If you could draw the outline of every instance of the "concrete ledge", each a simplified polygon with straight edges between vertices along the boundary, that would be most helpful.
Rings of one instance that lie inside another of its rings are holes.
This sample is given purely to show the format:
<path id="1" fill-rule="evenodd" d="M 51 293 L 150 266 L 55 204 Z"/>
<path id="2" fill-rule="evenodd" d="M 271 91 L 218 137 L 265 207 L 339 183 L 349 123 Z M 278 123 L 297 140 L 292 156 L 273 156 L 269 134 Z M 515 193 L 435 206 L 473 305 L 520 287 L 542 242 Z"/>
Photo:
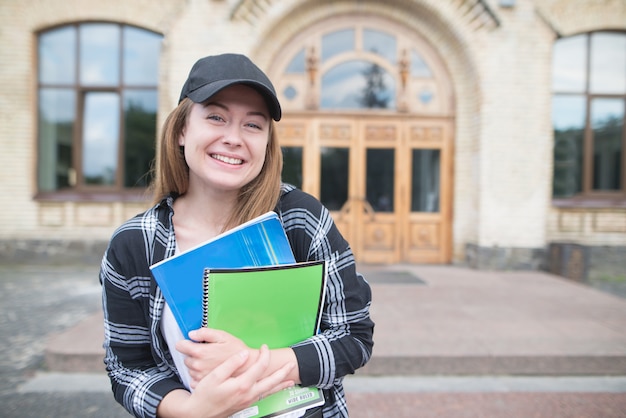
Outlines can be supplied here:
<path id="1" fill-rule="evenodd" d="M 455 267 L 429 266 L 394 266 L 388 270 L 403 273 L 386 275 L 386 270 L 378 270 L 386 279 L 396 280 L 399 284 L 381 284 L 381 279 L 372 284 L 372 317 L 376 323 L 374 355 L 371 362 L 358 372 L 370 376 L 392 375 L 403 376 L 463 375 L 484 376 L 524 375 L 529 376 L 613 376 L 626 374 L 626 303 L 624 299 L 598 291 L 582 284 L 544 273 L 530 272 L 487 272 Z M 104 338 L 102 312 L 98 311 L 75 326 L 50 338 L 45 349 L 46 368 L 52 372 L 104 371 L 102 342 Z"/>
<path id="2" fill-rule="evenodd" d="M 63 372 L 105 372 L 105 367 L 103 362 L 104 354 L 104 350 L 102 346 L 103 340 L 103 315 L 101 311 L 81 321 L 76 325 L 61 333 L 53 335 L 48 338 L 44 354 L 45 368 L 50 371 Z"/>
<path id="3" fill-rule="evenodd" d="M 405 357 L 378 357 L 374 356 L 366 366 L 358 371 L 359 375 L 380 376 L 390 375 L 399 376 L 420 376 L 434 375 L 479 376 L 483 375 L 502 376 L 508 375 L 527 376 L 622 376 L 626 375 L 626 356 L 538 356 L 457 356 L 441 357 L 427 356 Z"/>
<path id="4" fill-rule="evenodd" d="M 578 356 L 550 356 L 546 355 L 524 356 L 432 356 L 428 355 L 404 356 L 374 356 L 368 364 L 357 373 L 362 376 L 383 376 L 387 375 L 404 376 L 452 375 L 463 376 L 499 375 L 554 376 L 626 376 L 626 356 L 596 356 L 592 355 Z M 104 351 L 102 347 L 103 335 L 102 327 L 103 321 L 102 313 L 98 312 L 69 329 L 48 339 L 45 351 L 45 367 L 47 371 L 72 373 L 97 372 L 104 372 L 105 368 L 103 363 Z"/>

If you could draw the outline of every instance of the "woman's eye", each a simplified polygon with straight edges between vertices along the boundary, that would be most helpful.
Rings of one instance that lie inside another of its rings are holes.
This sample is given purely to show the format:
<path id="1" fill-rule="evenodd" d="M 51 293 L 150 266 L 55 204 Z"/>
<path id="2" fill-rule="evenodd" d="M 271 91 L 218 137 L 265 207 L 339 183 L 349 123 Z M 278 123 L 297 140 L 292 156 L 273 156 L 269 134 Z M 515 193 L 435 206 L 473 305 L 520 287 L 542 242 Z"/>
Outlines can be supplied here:
<path id="1" fill-rule="evenodd" d="M 210 115 L 206 118 L 208 119 L 216 121 L 223 121 L 223 118 L 221 116 L 212 114 L 214 115 Z"/>
<path id="2" fill-rule="evenodd" d="M 254 129 L 262 130 L 262 127 L 260 125 L 253 123 L 249 123 L 246 125 Z"/>

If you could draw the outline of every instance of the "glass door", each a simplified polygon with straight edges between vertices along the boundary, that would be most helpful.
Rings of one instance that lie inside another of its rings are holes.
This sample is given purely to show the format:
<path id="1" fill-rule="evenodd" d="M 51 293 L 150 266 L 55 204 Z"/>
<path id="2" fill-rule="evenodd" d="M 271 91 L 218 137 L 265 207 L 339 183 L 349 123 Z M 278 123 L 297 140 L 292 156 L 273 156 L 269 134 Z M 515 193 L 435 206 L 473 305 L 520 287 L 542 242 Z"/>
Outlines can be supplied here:
<path id="1" fill-rule="evenodd" d="M 402 202 L 398 180 L 398 156 L 401 151 L 401 125 L 396 119 L 369 119 L 362 118 L 359 123 L 358 153 L 360 158 L 350 170 L 361 180 L 354 185 L 359 201 L 358 210 L 353 215 L 359 231 L 358 241 L 353 245 L 356 249 L 359 260 L 369 263 L 393 263 L 399 260 L 401 236 Z"/>
<path id="2" fill-rule="evenodd" d="M 451 121 L 408 121 L 395 117 L 373 118 L 352 117 L 348 118 L 326 116 L 305 121 L 282 122 L 280 135 L 284 156 L 283 180 L 292 183 L 317 197 L 330 211 L 337 226 L 351 246 L 358 261 L 365 263 L 448 263 L 451 256 L 451 151 Z"/>
<path id="3" fill-rule="evenodd" d="M 448 263 L 451 257 L 452 193 L 452 170 L 451 123 L 447 121 L 416 121 L 406 126 L 407 148 L 403 153 L 405 157 L 402 181 L 406 188 L 407 212 L 404 222 L 401 259 L 406 262 L 421 263 Z"/>

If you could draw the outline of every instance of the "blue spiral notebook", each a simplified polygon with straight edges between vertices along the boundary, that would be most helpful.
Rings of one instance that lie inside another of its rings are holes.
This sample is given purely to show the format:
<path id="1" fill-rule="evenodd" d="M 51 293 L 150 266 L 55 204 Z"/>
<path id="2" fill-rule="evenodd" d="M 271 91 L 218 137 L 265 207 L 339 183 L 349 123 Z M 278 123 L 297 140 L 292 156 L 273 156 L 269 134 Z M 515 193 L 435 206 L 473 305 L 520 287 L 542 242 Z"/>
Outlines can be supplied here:
<path id="1" fill-rule="evenodd" d="M 150 269 L 168 304 L 183 334 L 187 338 L 190 331 L 201 327 L 203 312 L 203 278 L 205 268 L 235 268 L 289 264 L 295 263 L 295 259 L 282 224 L 276 212 L 268 212 L 193 248 L 152 265 Z"/>

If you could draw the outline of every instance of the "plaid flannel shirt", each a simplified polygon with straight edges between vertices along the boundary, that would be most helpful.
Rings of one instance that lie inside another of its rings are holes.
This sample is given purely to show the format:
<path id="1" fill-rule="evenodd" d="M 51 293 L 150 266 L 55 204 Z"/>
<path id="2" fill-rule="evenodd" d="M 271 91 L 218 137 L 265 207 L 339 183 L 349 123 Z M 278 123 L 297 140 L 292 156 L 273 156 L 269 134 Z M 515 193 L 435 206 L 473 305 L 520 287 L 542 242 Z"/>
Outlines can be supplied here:
<path id="1" fill-rule="evenodd" d="M 164 298 L 149 270 L 149 266 L 174 254 L 176 245 L 172 221 L 174 196 L 170 196 L 147 211 L 125 222 L 114 233 L 102 261 L 100 274 L 104 315 L 105 341 L 105 361 L 115 399 L 136 417 L 154 417 L 159 403 L 166 394 L 177 388 L 184 389 L 160 329 Z M 325 417 L 347 417 L 348 413 L 342 382 L 344 376 L 365 365 L 372 354 L 374 325 L 369 315 L 371 292 L 369 285 L 357 271 L 351 249 L 337 229 L 327 209 L 315 198 L 289 185 L 283 185 L 280 200 L 276 210 L 281 219 L 297 261 L 328 260 L 327 294 L 321 321 L 321 333 L 292 347 L 297 358 L 302 385 L 323 388 L 326 401 L 323 411 Z"/>

